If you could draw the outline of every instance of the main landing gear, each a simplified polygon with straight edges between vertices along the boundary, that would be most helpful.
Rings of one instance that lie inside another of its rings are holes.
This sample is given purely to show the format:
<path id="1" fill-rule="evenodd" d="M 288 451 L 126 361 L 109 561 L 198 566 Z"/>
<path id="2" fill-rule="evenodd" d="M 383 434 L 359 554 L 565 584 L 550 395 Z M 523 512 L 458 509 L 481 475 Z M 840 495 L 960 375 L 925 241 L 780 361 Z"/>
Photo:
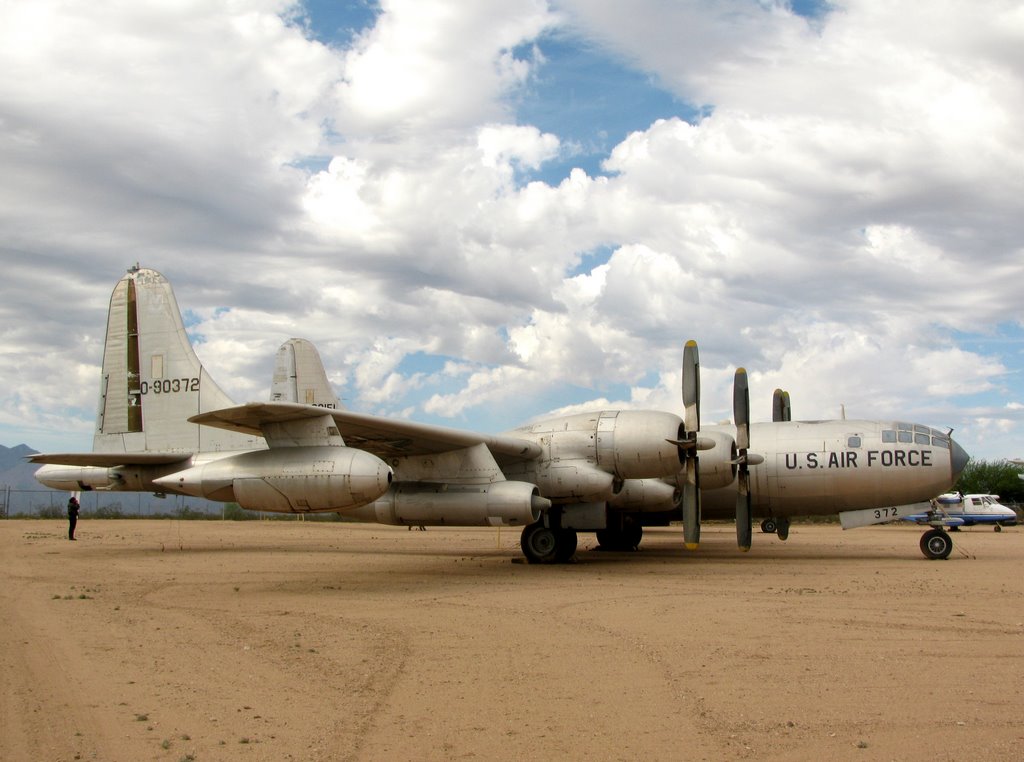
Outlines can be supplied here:
<path id="1" fill-rule="evenodd" d="M 529 563 L 536 563 L 547 564 L 568 562 L 576 551 L 578 539 L 575 529 L 556 528 L 546 526 L 540 521 L 526 526 L 523 530 L 521 537 L 521 548 Z"/>
<path id="2" fill-rule="evenodd" d="M 618 529 L 608 528 L 596 531 L 596 538 L 602 550 L 617 551 L 632 551 L 637 550 L 642 538 L 643 530 L 642 525 L 630 523 Z"/>
<path id="3" fill-rule="evenodd" d="M 780 540 L 785 541 L 788 537 L 790 526 L 790 519 L 786 517 L 770 517 L 763 520 L 761 524 L 761 532 L 768 534 L 777 534 Z"/>
<path id="4" fill-rule="evenodd" d="M 571 560 L 577 548 L 578 542 L 576 529 L 547 525 L 561 523 L 561 516 L 550 512 L 545 518 L 523 528 L 520 542 L 522 550 L 528 562 L 532 564 L 544 564 L 565 563 Z M 613 551 L 632 551 L 637 550 L 643 535 L 643 526 L 632 517 L 619 518 L 612 526 L 595 531 L 600 550 Z"/>

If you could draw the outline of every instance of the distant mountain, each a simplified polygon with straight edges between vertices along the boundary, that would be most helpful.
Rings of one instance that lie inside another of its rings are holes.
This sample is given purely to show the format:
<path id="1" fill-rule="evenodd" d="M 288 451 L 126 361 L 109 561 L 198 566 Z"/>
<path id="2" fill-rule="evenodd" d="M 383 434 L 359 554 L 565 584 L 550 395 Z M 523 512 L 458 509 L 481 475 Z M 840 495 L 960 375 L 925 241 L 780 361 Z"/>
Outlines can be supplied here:
<path id="1" fill-rule="evenodd" d="M 44 489 L 40 483 L 33 476 L 40 465 L 27 462 L 26 457 L 39 452 L 23 444 L 11 448 L 0 445 L 0 485 L 5 485 L 18 490 L 31 490 Z"/>

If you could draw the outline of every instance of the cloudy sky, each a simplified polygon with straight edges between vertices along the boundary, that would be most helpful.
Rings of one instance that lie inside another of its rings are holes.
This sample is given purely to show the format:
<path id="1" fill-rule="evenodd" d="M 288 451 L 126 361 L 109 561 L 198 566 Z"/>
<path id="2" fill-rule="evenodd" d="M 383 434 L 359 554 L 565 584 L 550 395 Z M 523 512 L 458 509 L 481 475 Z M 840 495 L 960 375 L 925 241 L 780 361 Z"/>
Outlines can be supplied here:
<path id="1" fill-rule="evenodd" d="M 553 410 L 619 406 L 679 409 L 679 363 L 686 338 L 701 343 L 705 422 L 729 417 L 731 376 L 737 364 L 749 368 L 754 419 L 769 419 L 772 389 L 788 388 L 798 418 L 899 418 L 948 429 L 977 458 L 1024 456 L 1024 7 L 1016 0 L 675 0 L 353 0 L 97 0 L 14 0 L 0 4 L 0 443 L 54 451 L 90 449 L 107 304 L 115 281 L 136 261 L 169 277 L 206 367 L 238 402 L 268 397 L 275 348 L 297 335 L 316 342 L 339 394 L 350 408 L 496 433 Z"/>

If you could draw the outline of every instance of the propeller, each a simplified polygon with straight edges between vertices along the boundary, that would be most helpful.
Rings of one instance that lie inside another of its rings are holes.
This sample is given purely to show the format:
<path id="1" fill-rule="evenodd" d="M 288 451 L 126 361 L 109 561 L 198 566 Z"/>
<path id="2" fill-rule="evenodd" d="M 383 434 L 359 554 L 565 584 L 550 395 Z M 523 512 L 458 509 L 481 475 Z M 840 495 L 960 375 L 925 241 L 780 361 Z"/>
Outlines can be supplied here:
<path id="1" fill-rule="evenodd" d="M 700 539 L 701 505 L 699 451 L 713 449 L 716 445 L 714 440 L 700 437 L 700 382 L 698 348 L 695 341 L 691 340 L 684 345 L 682 376 L 682 392 L 684 407 L 683 430 L 677 443 L 684 460 L 684 467 L 678 481 L 681 488 L 681 503 L 684 528 L 684 543 L 688 550 L 697 549 Z M 736 455 L 732 463 L 737 466 L 738 487 L 736 508 L 738 544 L 743 551 L 749 550 L 752 540 L 752 503 L 750 491 L 749 466 L 764 463 L 764 457 L 749 451 L 749 386 L 745 369 L 739 368 L 736 372 L 734 383 L 734 416 L 737 432 L 735 441 Z"/>
<path id="2" fill-rule="evenodd" d="M 684 347 L 682 374 L 682 394 L 684 406 L 684 433 L 682 438 L 681 449 L 685 459 L 684 477 L 682 485 L 682 510 L 684 526 L 684 545 L 690 551 L 698 547 L 700 537 L 701 497 L 699 482 L 699 461 L 697 440 L 700 427 L 700 387 L 699 360 L 697 344 L 694 340 L 688 340 Z"/>
<path id="3" fill-rule="evenodd" d="M 791 414 L 790 396 L 788 392 L 778 388 L 774 390 L 773 399 L 773 414 L 772 418 L 773 422 L 787 422 L 792 420 Z"/>

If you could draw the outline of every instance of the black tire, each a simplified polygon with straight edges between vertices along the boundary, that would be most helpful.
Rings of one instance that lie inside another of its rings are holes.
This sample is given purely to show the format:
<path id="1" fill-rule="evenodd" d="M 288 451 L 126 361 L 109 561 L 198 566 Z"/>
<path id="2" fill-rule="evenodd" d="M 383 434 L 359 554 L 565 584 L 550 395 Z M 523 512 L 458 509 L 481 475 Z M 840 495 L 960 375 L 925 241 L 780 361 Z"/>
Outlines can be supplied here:
<path id="1" fill-rule="evenodd" d="M 596 537 L 601 549 L 608 551 L 629 551 L 636 550 L 642 539 L 643 527 L 637 524 L 631 524 L 620 530 L 616 529 L 604 529 L 596 531 Z"/>
<path id="2" fill-rule="evenodd" d="M 626 550 L 637 550 L 642 539 L 643 531 L 642 525 L 637 524 L 628 525 L 624 530 L 624 541 Z"/>
<path id="3" fill-rule="evenodd" d="M 767 518 L 761 522 L 761 529 L 762 533 L 768 534 L 772 534 L 777 532 L 777 525 L 774 519 L 770 518 Z"/>
<path id="4" fill-rule="evenodd" d="M 571 560 L 578 546 L 578 539 L 577 532 L 573 529 L 561 529 L 556 531 L 556 535 L 557 545 L 555 553 L 555 563 L 565 563 Z"/>
<path id="5" fill-rule="evenodd" d="M 543 564 L 556 562 L 559 548 L 561 544 L 555 530 L 544 526 L 540 521 L 524 527 L 521 537 L 521 548 L 529 563 Z"/>
<path id="6" fill-rule="evenodd" d="M 783 541 L 788 539 L 790 527 L 790 519 L 786 517 L 778 518 L 777 534 L 778 538 Z"/>
<path id="7" fill-rule="evenodd" d="M 950 554 L 953 547 L 953 542 L 948 533 L 939 528 L 935 528 L 924 533 L 921 538 L 920 543 L 920 547 L 923 554 L 928 558 L 932 560 L 945 560 Z"/>
<path id="8" fill-rule="evenodd" d="M 1002 527 L 1001 525 L 997 523 L 994 527 L 994 531 L 996 532 L 1000 532 L 1002 531 Z"/>
<path id="9" fill-rule="evenodd" d="M 595 533 L 599 547 L 603 550 L 613 550 L 613 544 L 617 534 L 611 530 L 607 529 L 598 529 Z"/>

